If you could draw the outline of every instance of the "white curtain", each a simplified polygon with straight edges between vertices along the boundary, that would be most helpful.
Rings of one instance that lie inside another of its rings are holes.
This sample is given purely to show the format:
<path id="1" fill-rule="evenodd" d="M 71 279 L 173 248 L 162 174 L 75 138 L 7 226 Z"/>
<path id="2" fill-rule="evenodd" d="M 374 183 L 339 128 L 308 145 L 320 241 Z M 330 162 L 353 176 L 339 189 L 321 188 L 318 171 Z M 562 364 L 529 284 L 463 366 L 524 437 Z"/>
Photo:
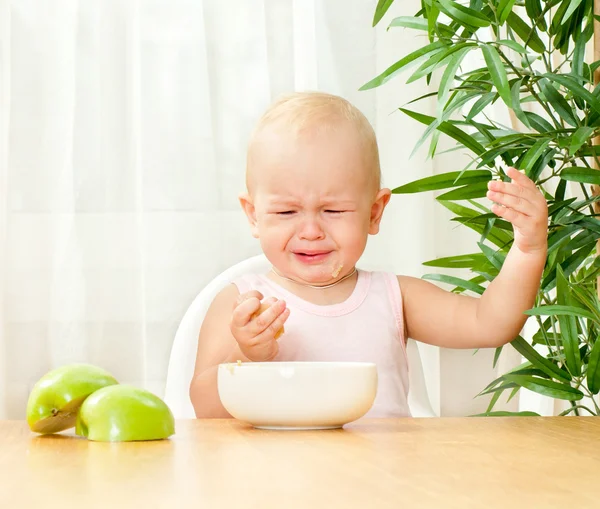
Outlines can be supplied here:
<path id="1" fill-rule="evenodd" d="M 188 304 L 207 282 L 231 264 L 259 252 L 259 245 L 250 235 L 236 198 L 243 189 L 245 148 L 249 132 L 264 108 L 279 94 L 291 90 L 317 89 L 341 94 L 356 104 L 371 120 L 379 136 L 385 185 L 393 187 L 414 179 L 464 167 L 455 152 L 426 162 L 424 150 L 408 158 L 423 128 L 395 109 L 424 92 L 422 82 L 406 86 L 400 78 L 375 91 L 359 92 L 357 88 L 422 42 L 409 31 L 370 27 L 376 0 L 69 0 L 0 0 L 0 418 L 24 418 L 26 398 L 34 382 L 50 368 L 74 361 L 92 362 L 109 370 L 121 381 L 141 385 L 162 396 L 173 334 Z M 378 236 L 371 238 L 361 266 L 417 276 L 424 274 L 423 260 L 474 250 L 473 236 L 452 226 L 432 195 L 394 196 Z M 491 352 L 423 350 L 426 374 L 434 408 L 442 415 L 463 415 L 485 410 L 486 401 L 473 397 L 494 375 Z M 420 8 L 419 0 L 397 1 L 388 17 L 413 14 Z M 515 360 L 509 354 L 500 371 Z"/>

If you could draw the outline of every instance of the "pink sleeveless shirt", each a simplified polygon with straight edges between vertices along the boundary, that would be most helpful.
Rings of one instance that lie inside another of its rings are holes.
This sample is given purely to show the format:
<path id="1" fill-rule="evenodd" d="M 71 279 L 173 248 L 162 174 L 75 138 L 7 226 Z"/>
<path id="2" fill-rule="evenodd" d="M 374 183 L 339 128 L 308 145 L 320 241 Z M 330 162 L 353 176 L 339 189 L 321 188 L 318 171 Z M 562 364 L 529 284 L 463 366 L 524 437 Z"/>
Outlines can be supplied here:
<path id="1" fill-rule="evenodd" d="M 298 297 L 262 274 L 248 274 L 233 281 L 241 294 L 256 289 L 266 298 L 271 297 L 285 300 L 290 311 L 290 315 L 285 325 L 285 333 L 279 340 L 280 351 L 274 361 L 354 361 L 375 363 L 378 371 L 378 392 L 373 406 L 365 417 L 400 417 L 411 416 L 407 401 L 408 389 L 408 365 L 405 344 L 401 294 L 396 276 L 390 273 L 359 271 L 355 289 L 346 301 L 333 305 L 316 305 Z"/>

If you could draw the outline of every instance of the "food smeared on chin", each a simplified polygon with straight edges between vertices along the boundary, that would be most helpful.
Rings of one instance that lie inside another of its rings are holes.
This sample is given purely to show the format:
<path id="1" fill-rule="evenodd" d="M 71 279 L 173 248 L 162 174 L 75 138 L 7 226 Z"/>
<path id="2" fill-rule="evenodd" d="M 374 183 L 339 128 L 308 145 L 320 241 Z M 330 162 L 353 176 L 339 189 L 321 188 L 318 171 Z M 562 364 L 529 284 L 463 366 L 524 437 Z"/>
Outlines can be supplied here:
<path id="1" fill-rule="evenodd" d="M 333 270 L 332 274 L 331 274 L 333 278 L 337 278 L 339 275 L 343 267 L 343 263 L 340 263 L 338 267 Z"/>

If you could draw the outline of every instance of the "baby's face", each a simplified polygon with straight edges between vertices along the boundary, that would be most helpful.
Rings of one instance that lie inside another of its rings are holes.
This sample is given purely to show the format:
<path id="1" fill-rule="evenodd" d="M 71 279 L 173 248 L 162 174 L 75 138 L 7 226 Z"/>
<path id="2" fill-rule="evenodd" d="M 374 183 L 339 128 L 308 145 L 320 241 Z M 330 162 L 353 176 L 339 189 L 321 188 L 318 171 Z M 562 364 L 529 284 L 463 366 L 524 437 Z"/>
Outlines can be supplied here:
<path id="1" fill-rule="evenodd" d="M 349 126 L 334 131 L 297 138 L 282 136 L 274 132 L 261 136 L 261 143 L 252 160 L 249 205 L 244 206 L 253 226 L 253 234 L 259 238 L 264 253 L 279 272 L 291 278 L 313 284 L 326 283 L 338 279 L 350 271 L 363 253 L 369 233 L 377 233 L 379 220 L 372 217 L 379 190 L 372 170 L 367 167 L 361 143 L 355 130 Z M 389 190 L 385 196 L 383 207 L 389 198 Z"/>

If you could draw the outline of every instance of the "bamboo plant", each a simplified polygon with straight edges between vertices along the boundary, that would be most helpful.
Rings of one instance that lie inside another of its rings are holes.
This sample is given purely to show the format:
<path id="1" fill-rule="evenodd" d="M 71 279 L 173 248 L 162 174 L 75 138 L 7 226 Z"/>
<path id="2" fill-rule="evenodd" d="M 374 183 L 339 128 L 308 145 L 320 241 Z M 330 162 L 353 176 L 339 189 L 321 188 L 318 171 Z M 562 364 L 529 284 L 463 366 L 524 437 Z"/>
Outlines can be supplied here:
<path id="1" fill-rule="evenodd" d="M 466 269 L 470 275 L 466 279 L 449 274 L 429 273 L 422 277 L 452 286 L 453 292 L 480 295 L 498 273 L 514 239 L 511 224 L 493 215 L 483 200 L 490 178 L 509 180 L 503 170 L 511 165 L 525 172 L 543 191 L 549 207 L 548 256 L 535 307 L 527 312 L 537 324 L 537 331 L 531 338 L 517 337 L 510 343 L 526 361 L 493 381 L 479 393 L 492 395 L 486 415 L 506 415 L 493 409 L 504 393 L 509 401 L 523 388 L 568 402 L 565 414 L 600 414 L 596 396 L 600 390 L 600 302 L 598 298 L 599 259 L 595 248 L 600 237 L 597 187 L 600 183 L 600 150 L 593 141 L 600 133 L 600 86 L 594 85 L 594 75 L 600 66 L 600 61 L 586 62 L 586 46 L 594 34 L 593 0 L 422 0 L 420 10 L 412 16 L 400 16 L 391 21 L 390 28 L 411 29 L 422 36 L 423 45 L 397 62 L 362 87 L 363 91 L 378 87 L 407 70 L 407 83 L 425 79 L 430 92 L 398 109 L 425 127 L 414 151 L 428 141 L 430 158 L 436 156 L 440 134 L 456 140 L 454 149 L 469 153 L 470 163 L 463 169 L 408 182 L 392 191 L 397 194 L 445 190 L 435 199 L 453 214 L 453 220 L 481 236 L 473 252 L 424 262 L 424 266 L 448 269 Z M 418 113 L 415 102 L 437 96 L 436 116 Z M 379 0 L 372 25 L 377 25 L 395 0 Z M 508 127 L 493 119 L 490 109 L 506 108 L 512 121 Z M 470 69 L 465 65 L 467 55 L 478 57 L 482 65 Z M 497 349 L 494 359 L 495 366 L 502 349 Z"/>

